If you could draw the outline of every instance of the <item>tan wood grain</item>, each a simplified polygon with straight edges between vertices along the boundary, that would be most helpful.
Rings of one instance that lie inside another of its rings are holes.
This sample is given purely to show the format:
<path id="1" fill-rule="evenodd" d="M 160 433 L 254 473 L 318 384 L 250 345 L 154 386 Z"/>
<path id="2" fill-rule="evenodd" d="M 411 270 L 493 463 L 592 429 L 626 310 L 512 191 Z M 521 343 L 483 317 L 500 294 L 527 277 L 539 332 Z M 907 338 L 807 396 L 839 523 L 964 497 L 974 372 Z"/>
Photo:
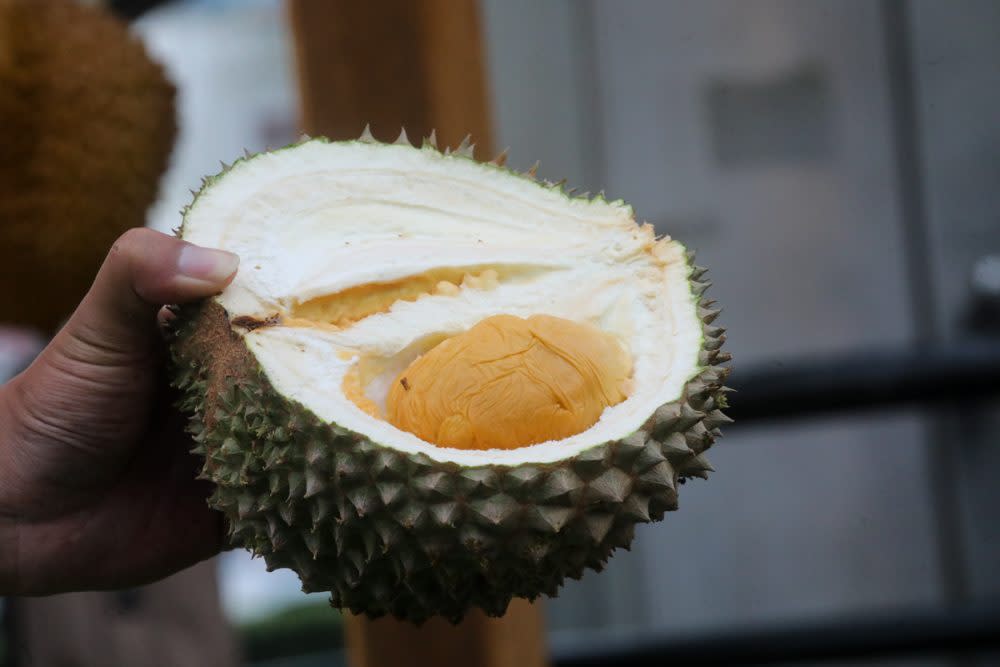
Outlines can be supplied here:
<path id="1" fill-rule="evenodd" d="M 357 137 L 368 123 L 376 137 L 384 141 L 396 139 L 402 125 L 413 140 L 427 135 L 434 129 L 442 145 L 455 146 L 468 134 L 472 135 L 480 159 L 487 158 L 493 148 L 487 84 L 477 2 L 473 0 L 378 0 L 361 2 L 354 0 L 289 0 L 289 15 L 295 42 L 302 111 L 301 121 L 304 132 L 340 139 Z"/>
<path id="2" fill-rule="evenodd" d="M 432 619 L 419 628 L 412 624 L 384 618 L 373 621 L 362 617 L 351 617 L 347 625 L 348 658 L 352 667 L 388 667 L 392 666 L 437 667 L 546 667 L 547 655 L 541 605 L 515 599 L 503 618 L 489 618 L 479 611 L 472 612 L 457 627 L 441 619 Z"/>

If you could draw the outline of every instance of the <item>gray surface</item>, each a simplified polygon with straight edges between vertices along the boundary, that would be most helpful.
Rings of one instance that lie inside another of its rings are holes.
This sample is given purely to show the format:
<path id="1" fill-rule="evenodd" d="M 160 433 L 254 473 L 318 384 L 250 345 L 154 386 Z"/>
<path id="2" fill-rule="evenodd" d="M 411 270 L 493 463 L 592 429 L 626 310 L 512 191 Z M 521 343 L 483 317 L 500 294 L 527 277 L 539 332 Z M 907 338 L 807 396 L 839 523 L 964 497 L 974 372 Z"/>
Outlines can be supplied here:
<path id="1" fill-rule="evenodd" d="M 564 178 L 582 190 L 600 190 L 600 176 L 594 172 L 599 160 L 594 151 L 597 147 L 588 139 L 595 118 L 578 107 L 589 93 L 592 75 L 586 62 L 589 20 L 580 3 L 569 0 L 483 0 L 482 9 L 488 68 L 498 149 L 511 148 L 509 165 L 523 170 L 540 161 L 539 176 L 556 181 Z"/>
<path id="2" fill-rule="evenodd" d="M 538 155 L 553 155 L 555 173 L 578 174 L 633 202 L 639 215 L 698 250 L 700 261 L 710 267 L 737 366 L 878 344 L 906 344 L 915 336 L 907 289 L 881 21 L 878 3 L 829 1 L 594 2 L 544 3 L 551 14 L 496 0 L 485 1 L 499 142 Z M 864 419 L 845 419 L 731 431 L 712 454 L 718 473 L 681 491 L 681 511 L 662 524 L 641 528 L 632 552 L 614 556 L 606 573 L 572 583 L 549 607 L 554 629 L 709 629 L 731 624 L 941 601 L 942 595 L 930 493 L 933 476 L 922 419 L 910 413 Z M 823 101 L 829 142 L 811 143 L 809 122 L 787 123 L 787 145 L 808 150 L 769 151 L 754 143 L 718 148 L 718 141 L 744 138 L 758 126 L 774 133 L 786 115 L 802 120 L 802 99 L 791 94 L 753 109 L 737 104 L 722 135 L 712 111 L 712 90 L 762 90 L 805 71 L 821 78 L 806 106 Z M 522 56 L 541 44 L 559 54 L 539 64 Z M 560 120 L 559 130 L 541 134 L 536 124 Z"/>
<path id="3" fill-rule="evenodd" d="M 1000 3 L 990 0 L 969 0 L 961 3 L 961 12 L 944 3 L 922 0 L 912 3 L 912 27 L 918 102 L 918 118 L 923 151 L 922 174 L 926 191 L 937 335 L 953 339 L 969 334 L 961 322 L 968 304 L 968 281 L 972 264 L 985 253 L 1000 253 Z M 952 452 L 957 458 L 968 594 L 976 598 L 1000 594 L 1000 524 L 995 515 L 1000 502 L 1000 407 L 994 403 L 945 415 L 944 428 L 954 435 Z"/>
<path id="4" fill-rule="evenodd" d="M 918 114 L 924 158 L 922 163 L 928 213 L 939 331 L 948 336 L 962 335 L 959 319 L 968 295 L 968 280 L 973 261 L 990 252 L 1000 252 L 1000 4 L 994 0 L 965 0 L 958 5 L 922 0 L 910 4 L 918 103 Z"/>

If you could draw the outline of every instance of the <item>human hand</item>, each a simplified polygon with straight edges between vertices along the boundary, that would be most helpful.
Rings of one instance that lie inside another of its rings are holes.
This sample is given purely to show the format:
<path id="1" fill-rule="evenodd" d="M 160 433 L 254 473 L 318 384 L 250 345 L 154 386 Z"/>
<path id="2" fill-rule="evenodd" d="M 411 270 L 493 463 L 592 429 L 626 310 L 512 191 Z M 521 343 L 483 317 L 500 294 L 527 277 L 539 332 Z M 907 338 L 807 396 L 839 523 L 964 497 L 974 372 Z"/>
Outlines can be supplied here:
<path id="1" fill-rule="evenodd" d="M 184 303 L 218 293 L 234 278 L 238 262 L 236 255 L 201 248 L 149 229 L 132 229 L 114 244 L 91 288 L 70 319 L 30 367 L 0 389 L 0 594 L 36 595 L 78 590 L 121 588 L 157 580 L 218 552 L 225 541 L 222 515 L 207 508 L 208 485 L 196 480 L 198 462 L 188 452 L 192 447 L 163 378 L 165 347 L 158 315 L 162 304 Z"/>

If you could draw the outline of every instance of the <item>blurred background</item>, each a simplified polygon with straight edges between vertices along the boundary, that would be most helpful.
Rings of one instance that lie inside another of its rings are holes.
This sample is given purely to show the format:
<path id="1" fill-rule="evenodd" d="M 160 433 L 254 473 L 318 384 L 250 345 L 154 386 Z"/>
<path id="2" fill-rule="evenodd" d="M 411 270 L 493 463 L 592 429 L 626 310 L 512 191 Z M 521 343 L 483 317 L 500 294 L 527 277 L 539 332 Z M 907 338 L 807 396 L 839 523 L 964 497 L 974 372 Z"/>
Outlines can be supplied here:
<path id="1" fill-rule="evenodd" d="M 567 584 L 559 597 L 543 603 L 549 656 L 557 664 L 593 664 L 691 657 L 716 649 L 719 664 L 740 664 L 740 652 L 811 640 L 816 651 L 774 658 L 808 665 L 836 655 L 835 646 L 866 646 L 897 631 L 900 654 L 840 655 L 838 664 L 994 665 L 1000 658 L 982 638 L 1000 629 L 1000 403 L 996 397 L 1000 331 L 1000 2 L 984 0 L 947 3 L 930 0 L 631 0 L 482 0 L 475 2 L 493 147 L 511 147 L 510 163 L 524 169 L 539 159 L 541 176 L 630 201 L 639 216 L 697 251 L 699 263 L 709 267 L 733 354 L 734 424 L 710 454 L 717 473 L 682 488 L 680 509 L 660 524 L 639 527 L 632 550 L 615 555 L 606 571 Z M 147 224 L 169 231 L 202 178 L 243 153 L 289 144 L 303 129 L 302 51 L 288 7 L 279 0 L 179 0 L 160 3 L 112 3 L 176 87 L 177 138 Z M 344 664 L 339 623 L 322 596 L 303 596 L 293 572 L 265 573 L 263 563 L 238 550 L 216 559 L 219 602 L 244 665 Z M 20 330 L 1 339 L 0 373 L 13 374 L 45 338 Z M 390 140 L 399 128 L 376 127 Z M 941 644 L 919 645 L 936 632 Z M 339 26 L 364 34 L 371 26 Z"/>

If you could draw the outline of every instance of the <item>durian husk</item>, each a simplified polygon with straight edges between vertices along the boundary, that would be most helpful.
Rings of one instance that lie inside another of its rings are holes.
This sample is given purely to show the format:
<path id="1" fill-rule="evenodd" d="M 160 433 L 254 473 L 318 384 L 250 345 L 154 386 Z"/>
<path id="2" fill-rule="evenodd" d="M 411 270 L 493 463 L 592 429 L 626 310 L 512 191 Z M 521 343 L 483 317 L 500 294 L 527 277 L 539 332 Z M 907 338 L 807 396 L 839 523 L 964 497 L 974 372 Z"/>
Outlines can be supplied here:
<path id="1" fill-rule="evenodd" d="M 174 88 L 125 25 L 105 11 L 66 0 L 0 0 L 0 257 L 0 284 L 11 287 L 0 291 L 0 322 L 32 326 L 50 332 L 66 318 L 84 295 L 113 241 L 127 229 L 144 225 L 146 211 L 156 197 L 159 179 L 167 164 L 175 133 Z"/>
<path id="2" fill-rule="evenodd" d="M 231 543 L 264 558 L 269 569 L 290 568 L 299 574 L 305 592 L 330 591 L 332 606 L 376 618 L 387 614 L 419 623 L 437 614 L 457 623 L 473 605 L 493 616 L 502 615 L 513 597 L 555 596 L 566 578 L 579 579 L 587 569 L 601 570 L 614 549 L 630 547 L 636 524 L 661 520 L 666 512 L 678 508 L 678 486 L 690 477 L 706 478 L 712 467 L 703 455 L 729 420 L 725 415 L 729 353 L 723 352 L 724 330 L 712 324 L 720 312 L 703 296 L 710 284 L 689 251 L 689 283 L 702 325 L 699 371 L 687 381 L 681 397 L 658 408 L 638 430 L 621 440 L 599 443 L 577 455 L 554 463 L 463 466 L 397 450 L 334 424 L 321 421 L 304 406 L 277 393 L 230 321 L 234 316 L 213 300 L 177 309 L 172 349 L 174 385 L 183 393 L 178 407 L 189 416 L 196 453 L 204 457 L 203 477 L 217 486 L 208 503 L 227 517 Z M 208 188 L 225 173 L 205 180 Z"/>

